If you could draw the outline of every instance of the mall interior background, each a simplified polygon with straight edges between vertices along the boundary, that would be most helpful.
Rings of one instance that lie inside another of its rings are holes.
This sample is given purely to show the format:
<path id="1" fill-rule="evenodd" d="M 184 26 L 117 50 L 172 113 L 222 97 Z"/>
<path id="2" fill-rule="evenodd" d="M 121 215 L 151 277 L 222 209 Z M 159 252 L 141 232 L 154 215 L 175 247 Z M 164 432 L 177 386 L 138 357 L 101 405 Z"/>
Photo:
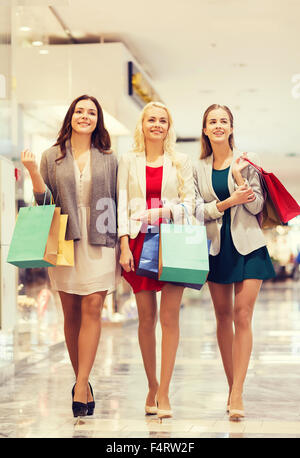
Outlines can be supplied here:
<path id="1" fill-rule="evenodd" d="M 27 330 L 41 326 L 56 326 L 61 317 L 58 299 L 50 288 L 46 269 L 18 269 L 6 263 L 8 247 L 18 209 L 33 202 L 31 182 L 20 161 L 20 153 L 25 148 L 31 149 L 39 161 L 43 151 L 54 143 L 63 118 L 70 103 L 76 96 L 87 93 L 97 97 L 105 112 L 105 122 L 111 136 L 113 148 L 118 157 L 131 148 L 133 131 L 140 109 L 147 100 L 156 99 L 163 101 L 173 114 L 178 140 L 178 150 L 188 153 L 196 162 L 199 155 L 199 138 L 203 111 L 212 103 L 227 104 L 235 116 L 235 137 L 238 148 L 259 153 L 264 168 L 275 173 L 299 202 L 300 198 L 299 175 L 300 155 L 299 132 L 300 99 L 299 20 L 300 4 L 293 0 L 283 2 L 270 0 L 246 2 L 210 0 L 147 2 L 133 0 L 128 2 L 91 0 L 85 5 L 76 0 L 22 0 L 3 1 L 0 5 L 0 206 L 0 257 L 0 340 L 5 343 L 15 328 Z M 298 216 L 286 226 L 264 231 L 277 276 L 274 281 L 299 281 L 299 266 L 294 263 L 300 247 L 300 220 Z M 115 294 L 108 296 L 102 322 L 118 326 L 138 318 L 134 298 L 124 281 Z M 133 80 L 129 75 L 129 61 L 133 66 Z M 62 339 L 55 333 L 46 339 Z M 11 358 L 2 352 L 1 361 Z M 131 81 L 133 94 L 128 94 Z"/>

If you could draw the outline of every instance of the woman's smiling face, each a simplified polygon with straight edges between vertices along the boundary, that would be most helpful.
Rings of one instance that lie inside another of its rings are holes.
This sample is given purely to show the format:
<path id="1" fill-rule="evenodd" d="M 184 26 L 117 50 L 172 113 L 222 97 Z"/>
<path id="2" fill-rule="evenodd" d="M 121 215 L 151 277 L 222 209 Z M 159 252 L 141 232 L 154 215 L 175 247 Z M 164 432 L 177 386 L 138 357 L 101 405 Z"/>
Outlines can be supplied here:
<path id="1" fill-rule="evenodd" d="M 157 107 L 152 107 L 146 111 L 142 124 L 143 130 L 144 135 L 146 140 L 155 141 L 164 141 L 167 135 L 169 127 L 169 121 L 167 112 L 163 108 Z"/>
<path id="2" fill-rule="evenodd" d="M 205 135 L 209 138 L 211 144 L 215 143 L 218 144 L 222 143 L 226 141 L 228 143 L 229 137 L 233 131 L 228 113 L 222 108 L 218 108 L 213 110 L 208 113 L 204 130 Z"/>
<path id="3" fill-rule="evenodd" d="M 71 124 L 74 131 L 80 134 L 91 134 L 95 130 L 97 123 L 98 115 L 97 108 L 93 101 L 89 99 L 85 99 L 79 101 L 76 105 L 72 117 Z"/>

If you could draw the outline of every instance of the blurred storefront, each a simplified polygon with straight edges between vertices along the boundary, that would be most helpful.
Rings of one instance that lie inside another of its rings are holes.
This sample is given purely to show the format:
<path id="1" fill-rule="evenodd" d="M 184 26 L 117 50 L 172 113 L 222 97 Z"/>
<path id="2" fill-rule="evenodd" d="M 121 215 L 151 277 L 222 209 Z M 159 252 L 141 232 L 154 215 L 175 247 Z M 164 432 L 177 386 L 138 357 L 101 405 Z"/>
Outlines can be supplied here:
<path id="1" fill-rule="evenodd" d="M 289 279 L 295 280 L 295 281 L 299 280 L 299 265 L 300 243 L 300 217 L 298 216 L 292 220 L 285 226 L 278 226 L 274 229 L 265 231 L 265 235 L 267 240 L 269 250 L 276 274 L 275 281 L 283 281 Z"/>

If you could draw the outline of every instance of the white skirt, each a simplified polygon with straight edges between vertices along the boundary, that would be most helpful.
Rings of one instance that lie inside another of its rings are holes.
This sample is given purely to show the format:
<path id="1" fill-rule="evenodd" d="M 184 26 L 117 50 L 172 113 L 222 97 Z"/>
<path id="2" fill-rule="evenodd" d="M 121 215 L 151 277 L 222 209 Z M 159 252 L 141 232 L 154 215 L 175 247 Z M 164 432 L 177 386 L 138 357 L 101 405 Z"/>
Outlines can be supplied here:
<path id="1" fill-rule="evenodd" d="M 49 267 L 48 272 L 52 289 L 58 291 L 80 295 L 87 295 L 99 291 L 108 291 L 108 294 L 114 291 L 121 278 L 121 269 L 118 261 L 119 253 L 118 246 L 112 248 L 89 244 L 87 229 L 89 227 L 90 213 L 90 208 L 81 206 L 78 209 L 79 220 L 81 229 L 81 240 L 74 242 L 74 267 L 64 266 Z"/>

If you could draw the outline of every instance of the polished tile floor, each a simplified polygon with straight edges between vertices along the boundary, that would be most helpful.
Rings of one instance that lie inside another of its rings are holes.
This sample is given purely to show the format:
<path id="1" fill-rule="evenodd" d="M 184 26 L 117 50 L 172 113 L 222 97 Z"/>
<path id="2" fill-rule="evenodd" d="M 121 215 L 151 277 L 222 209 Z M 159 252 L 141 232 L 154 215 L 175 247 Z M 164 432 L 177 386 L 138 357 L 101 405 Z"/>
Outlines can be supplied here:
<path id="1" fill-rule="evenodd" d="M 256 306 L 253 324 L 254 346 L 245 387 L 244 399 L 246 418 L 239 422 L 230 422 L 226 413 L 227 388 L 215 336 L 215 320 L 207 288 L 203 289 L 201 293 L 193 291 L 185 294 L 184 306 L 181 310 L 181 338 L 170 393 L 174 417 L 159 423 L 156 417 L 145 417 L 144 406 L 147 388 L 137 337 L 137 322 L 121 326 L 104 326 L 95 365 L 91 377 L 96 399 L 95 416 L 73 419 L 71 408 L 71 389 L 74 381 L 66 350 L 62 338 L 62 320 L 53 318 L 48 327 L 34 326 L 35 331 L 27 334 L 28 346 L 33 352 L 22 359 L 19 352 L 12 357 L 19 361 L 11 375 L 2 380 L 0 387 L 0 437 L 17 438 L 215 438 L 300 438 L 300 284 L 293 282 L 264 284 Z M 9 344 L 2 339 L 2 347 L 0 341 L 0 360 Z M 159 325 L 157 331 L 158 361 L 161 334 Z"/>

